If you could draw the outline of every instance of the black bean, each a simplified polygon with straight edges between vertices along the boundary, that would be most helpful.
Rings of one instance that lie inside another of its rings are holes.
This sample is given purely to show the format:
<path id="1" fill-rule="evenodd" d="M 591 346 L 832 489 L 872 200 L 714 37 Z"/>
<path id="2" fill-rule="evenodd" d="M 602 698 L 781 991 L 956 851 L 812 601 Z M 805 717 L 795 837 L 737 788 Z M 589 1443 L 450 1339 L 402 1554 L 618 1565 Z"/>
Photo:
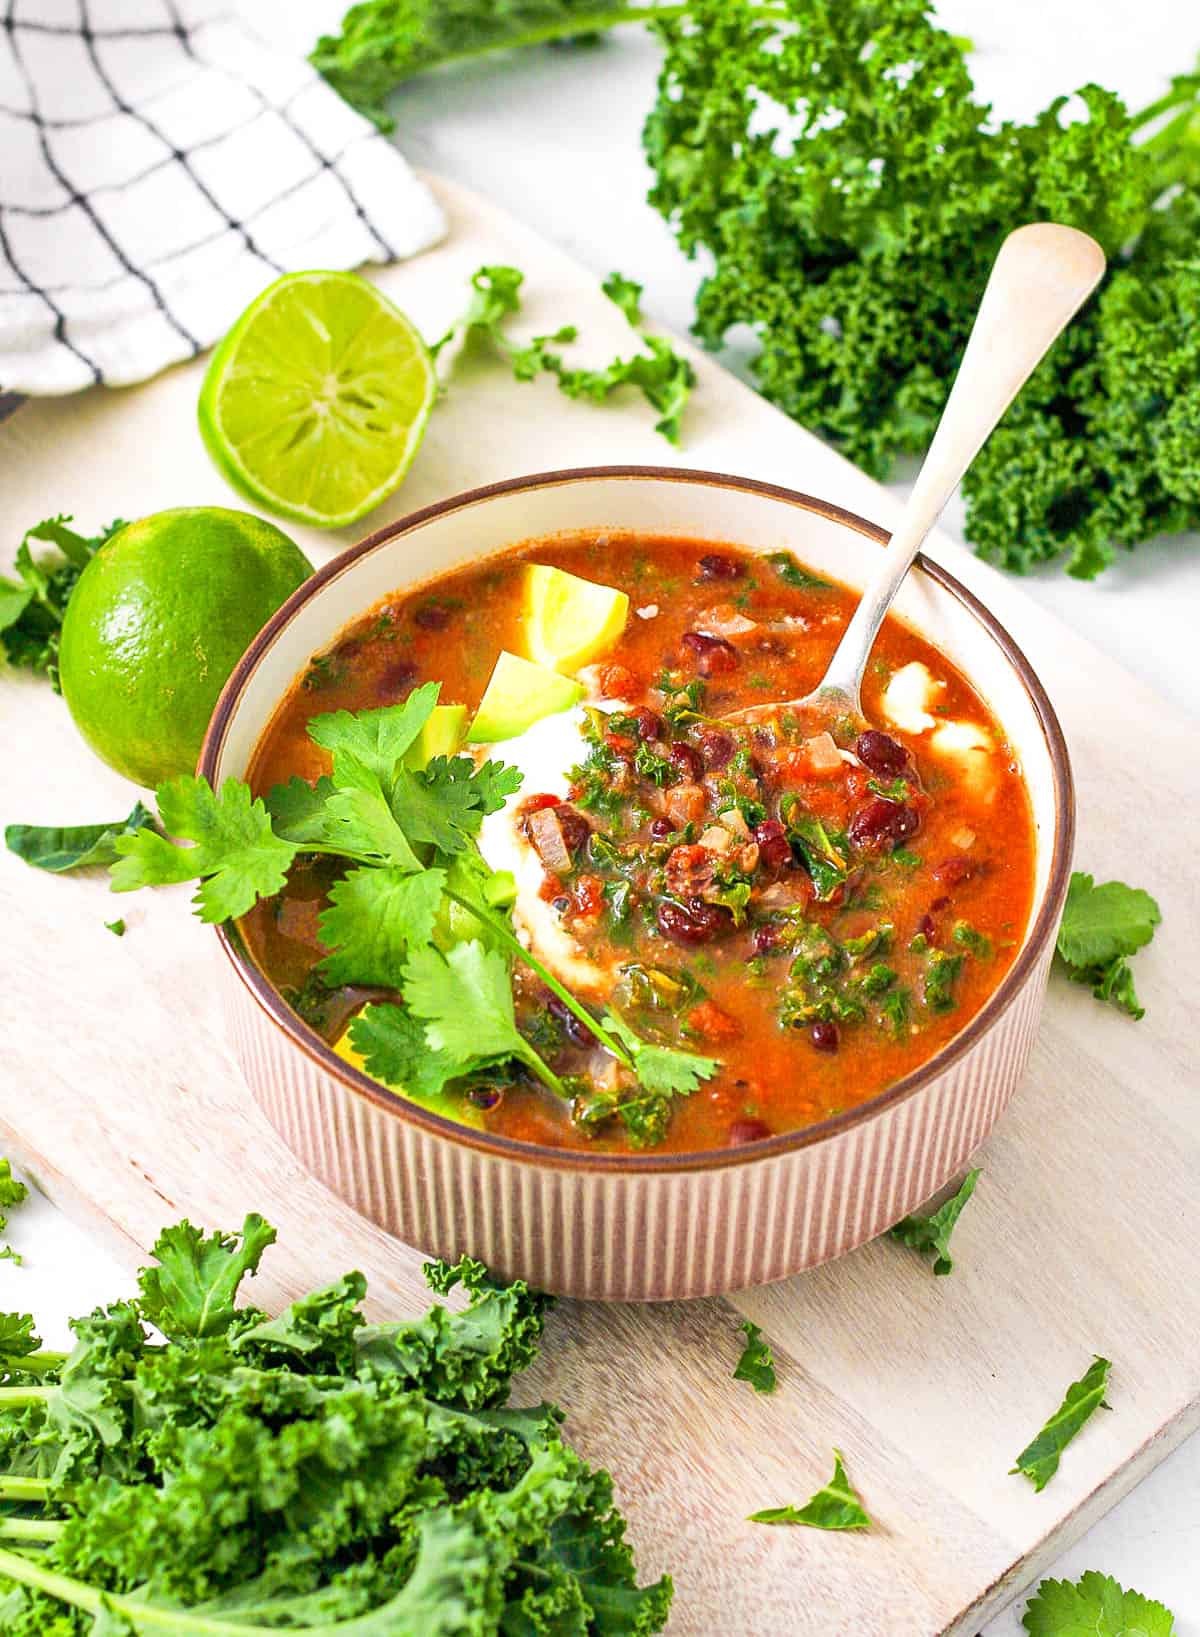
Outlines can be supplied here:
<path id="1" fill-rule="evenodd" d="M 870 729 L 861 734 L 855 744 L 855 753 L 863 764 L 875 774 L 886 777 L 899 776 L 908 765 L 910 759 L 908 750 L 889 735 L 878 730 Z"/>
<path id="2" fill-rule="evenodd" d="M 594 1038 L 587 1028 L 559 997 L 552 995 L 547 1002 L 547 1010 L 563 1025 L 568 1038 L 573 1043 L 579 1046 L 591 1046 Z"/>
<path id="3" fill-rule="evenodd" d="M 698 567 L 700 577 L 707 580 L 726 579 L 736 579 L 742 577 L 745 571 L 744 565 L 734 558 L 724 554 L 710 553 L 699 558 Z"/>
<path id="4" fill-rule="evenodd" d="M 432 631 L 443 630 L 449 622 L 450 610 L 443 605 L 436 602 L 431 602 L 418 607 L 413 616 L 414 623 L 422 629 Z"/>
<path id="5" fill-rule="evenodd" d="M 742 1118 L 731 1122 L 728 1131 L 726 1146 L 738 1146 L 768 1138 L 774 1134 L 766 1122 L 758 1118 Z"/>
<path id="6" fill-rule="evenodd" d="M 838 1026 L 835 1022 L 828 1022 L 820 1021 L 813 1024 L 810 1030 L 810 1039 L 813 1046 L 816 1050 L 826 1053 L 832 1053 L 837 1051 L 840 1043 L 840 1032 Z"/>
<path id="7" fill-rule="evenodd" d="M 660 931 L 674 941 L 688 945 L 699 945 L 708 942 L 725 930 L 730 923 L 728 915 L 718 907 L 707 904 L 695 897 L 685 906 L 670 900 L 662 900 L 656 908 L 656 921 Z"/>

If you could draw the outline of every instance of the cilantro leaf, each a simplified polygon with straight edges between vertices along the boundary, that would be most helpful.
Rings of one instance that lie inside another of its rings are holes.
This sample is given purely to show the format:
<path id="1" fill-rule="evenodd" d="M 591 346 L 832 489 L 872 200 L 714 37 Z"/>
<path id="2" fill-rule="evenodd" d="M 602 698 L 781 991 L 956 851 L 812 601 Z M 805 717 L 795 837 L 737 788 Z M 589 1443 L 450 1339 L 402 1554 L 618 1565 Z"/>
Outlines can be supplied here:
<path id="1" fill-rule="evenodd" d="M 19 824 L 8 825 L 4 832 L 6 846 L 30 865 L 55 873 L 114 863 L 118 855 L 113 842 L 118 835 L 131 834 L 154 824 L 153 815 L 139 800 L 126 819 L 86 826 L 54 827 Z"/>
<path id="2" fill-rule="evenodd" d="M 1174 1615 L 1160 1603 L 1146 1598 L 1136 1591 L 1123 1589 L 1113 1578 L 1094 1571 L 1086 1571 L 1078 1582 L 1046 1579 L 1041 1582 L 1027 1606 L 1022 1623 L 1030 1637 L 1173 1637 L 1175 1626 Z"/>
<path id="3" fill-rule="evenodd" d="M 1103 1405 L 1111 1362 L 1098 1355 L 1083 1377 L 1069 1387 L 1059 1408 L 1017 1458 L 1011 1473 L 1025 1475 L 1039 1493 L 1057 1471 L 1061 1454 L 1096 1410 Z"/>
<path id="4" fill-rule="evenodd" d="M 405 999 L 412 1012 L 426 1021 L 429 1044 L 465 1063 L 478 1059 L 519 1055 L 525 1044 L 517 1030 L 508 962 L 497 950 L 490 950 L 474 939 L 454 945 L 445 955 L 431 947 L 414 950 L 404 976 Z"/>
<path id="5" fill-rule="evenodd" d="M 216 1232 L 206 1237 L 186 1219 L 163 1231 L 152 1250 L 157 1265 L 139 1272 L 140 1306 L 146 1318 L 170 1339 L 211 1337 L 227 1331 L 235 1313 L 234 1301 L 243 1277 L 256 1271 L 262 1254 L 276 1239 L 276 1232 L 261 1216 L 252 1213 L 245 1218 L 240 1236 Z"/>
<path id="6" fill-rule="evenodd" d="M 287 783 L 273 787 L 264 799 L 276 835 L 302 848 L 307 847 L 317 850 L 336 844 L 335 827 L 329 820 L 327 805 L 335 790 L 332 780 L 324 775 L 313 784 L 298 777 L 292 777 Z"/>
<path id="7" fill-rule="evenodd" d="M 405 831 L 397 821 L 387 798 L 377 784 L 337 788 L 326 802 L 324 817 L 318 822 L 326 824 L 328 834 L 327 849 L 410 872 L 418 872 L 423 867 Z"/>
<path id="8" fill-rule="evenodd" d="M 445 872 L 436 868 L 409 874 L 397 869 L 364 867 L 352 871 L 329 890 L 329 905 L 319 917 L 321 940 L 331 952 L 318 964 L 321 977 L 329 987 L 352 984 L 399 989 L 403 982 L 403 967 L 409 951 L 429 944 L 446 882 Z"/>
<path id="9" fill-rule="evenodd" d="M 840 1451 L 835 1450 L 835 1467 L 833 1476 L 826 1485 L 800 1508 L 791 1505 L 765 1509 L 749 1516 L 748 1521 L 777 1525 L 800 1525 L 839 1531 L 870 1528 L 871 1520 L 863 1508 L 860 1498 L 848 1480 Z"/>
<path id="10" fill-rule="evenodd" d="M 1057 941 L 1058 950 L 1073 980 L 1090 985 L 1096 998 L 1111 1003 L 1138 1020 L 1145 1014 L 1139 1002 L 1127 958 L 1150 942 L 1161 919 L 1160 907 L 1149 893 L 1116 880 L 1097 886 L 1089 873 L 1075 872 L 1071 879 Z"/>
<path id="11" fill-rule="evenodd" d="M 776 1373 L 771 1347 L 764 1341 L 761 1329 L 750 1321 L 744 1321 L 741 1327 L 747 1338 L 744 1348 L 733 1373 L 734 1379 L 748 1381 L 758 1393 L 769 1393 L 775 1390 L 777 1383 Z"/>
<path id="12" fill-rule="evenodd" d="M 638 1080 L 648 1091 L 665 1095 L 686 1095 L 695 1091 L 701 1082 L 715 1074 L 721 1065 L 716 1059 L 642 1040 L 620 1015 L 610 1010 L 604 1017 L 604 1023 L 629 1051 Z"/>
<path id="13" fill-rule="evenodd" d="M 114 837 L 113 847 L 120 856 L 111 873 L 113 891 L 122 892 L 148 886 L 200 879 L 202 883 L 193 900 L 202 921 L 213 923 L 244 915 L 258 899 L 279 892 L 298 849 L 275 835 L 263 801 L 252 798 L 249 786 L 233 778 L 226 780 L 218 797 L 204 778 L 182 775 L 159 786 L 157 794 L 160 819 L 169 834 L 196 844 L 180 848 L 148 827 Z"/>
<path id="14" fill-rule="evenodd" d="M 0 577 L 0 650 L 13 665 L 47 675 L 55 692 L 59 692 L 58 651 L 62 620 L 79 575 L 97 550 L 125 524 L 117 520 L 94 537 L 85 537 L 68 527 L 70 517 L 58 516 L 44 521 L 27 530 L 15 556 L 16 582 Z M 42 542 L 56 548 L 58 560 L 33 557 L 31 543 Z"/>
<path id="15" fill-rule="evenodd" d="M 443 1050 L 432 1049 L 427 1038 L 424 1023 L 406 1008 L 388 1003 L 371 1003 L 355 1018 L 350 1027 L 351 1044 L 363 1059 L 367 1073 L 389 1086 L 402 1089 L 413 1101 L 425 1103 L 438 1099 L 448 1083 L 463 1076 L 463 1064 L 458 1057 Z"/>
<path id="16" fill-rule="evenodd" d="M 436 705 L 440 690 L 439 683 L 426 683 L 415 689 L 402 704 L 357 712 L 342 710 L 317 716 L 307 724 L 308 737 L 332 755 L 334 766 L 334 782 L 338 785 L 387 787 L 405 753 L 411 748 Z"/>
<path id="17" fill-rule="evenodd" d="M 459 853 L 478 832 L 484 816 L 503 807 L 506 797 L 518 789 L 523 779 L 519 769 L 497 762 L 485 761 L 477 770 L 468 756 L 435 757 L 421 772 L 403 768 L 398 771 L 391 790 L 391 809 L 410 841 L 434 845 L 447 854 Z"/>
<path id="18" fill-rule="evenodd" d="M 957 1191 L 936 1210 L 928 1215 L 910 1214 L 892 1227 L 891 1236 L 920 1253 L 933 1255 L 933 1273 L 939 1276 L 948 1275 L 954 1269 L 949 1247 L 950 1237 L 963 1210 L 972 1195 L 981 1172 L 979 1167 L 969 1172 Z"/>

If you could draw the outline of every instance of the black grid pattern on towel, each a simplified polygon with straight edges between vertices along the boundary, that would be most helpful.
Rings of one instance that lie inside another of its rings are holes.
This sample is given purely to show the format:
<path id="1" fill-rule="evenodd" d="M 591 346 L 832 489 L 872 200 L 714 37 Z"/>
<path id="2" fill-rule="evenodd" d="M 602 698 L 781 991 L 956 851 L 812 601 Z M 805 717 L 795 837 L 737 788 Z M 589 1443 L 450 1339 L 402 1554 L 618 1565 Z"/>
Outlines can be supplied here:
<path id="1" fill-rule="evenodd" d="M 336 185 L 340 213 L 353 213 L 380 260 L 393 260 L 397 253 L 371 218 L 341 161 L 362 143 L 380 140 L 372 128 L 359 128 L 328 153 L 301 109 L 306 98 L 330 95 L 306 69 L 289 96 L 274 100 L 248 78 L 237 80 L 209 46 L 214 32 L 232 20 L 222 11 L 189 25 L 173 0 L 156 0 L 162 20 L 109 27 L 97 19 L 97 0 L 75 0 L 76 23 L 31 14 L 38 0 L 0 0 L 0 85 L 8 84 L 11 94 L 0 97 L 0 118 L 25 129 L 59 195 L 50 202 L 9 199 L 0 163 L 0 297 L 36 298 L 53 322 L 53 336 L 100 382 L 104 374 L 88 351 L 86 326 L 74 323 L 68 299 L 114 291 L 125 283 L 173 334 L 173 356 L 194 356 L 204 346 L 164 292 L 173 265 L 231 235 L 261 267 L 263 284 L 286 270 L 272 241 L 273 218 L 326 177 Z M 134 133 L 147 158 L 124 176 L 88 181 L 79 175 L 79 158 L 94 127 L 98 148 L 115 120 Z M 182 121 L 177 93 L 189 73 L 235 91 L 227 117 L 212 109 L 216 123 L 199 135 L 182 134 L 171 126 L 197 122 L 194 107 Z M 53 233 L 84 236 L 91 253 L 86 276 L 35 276 L 30 267 Z M 34 50 L 70 52 L 71 106 L 48 107 L 30 60 Z M 140 49 L 149 41 L 159 53 L 155 71 L 163 74 L 163 51 L 178 50 L 179 72 L 173 83 L 139 88 Z M 283 170 L 277 185 L 247 205 L 236 201 L 253 195 L 253 168 L 260 141 L 268 141 Z M 166 250 L 145 228 L 169 203 L 175 235 Z M 314 207 L 314 238 L 330 225 Z"/>

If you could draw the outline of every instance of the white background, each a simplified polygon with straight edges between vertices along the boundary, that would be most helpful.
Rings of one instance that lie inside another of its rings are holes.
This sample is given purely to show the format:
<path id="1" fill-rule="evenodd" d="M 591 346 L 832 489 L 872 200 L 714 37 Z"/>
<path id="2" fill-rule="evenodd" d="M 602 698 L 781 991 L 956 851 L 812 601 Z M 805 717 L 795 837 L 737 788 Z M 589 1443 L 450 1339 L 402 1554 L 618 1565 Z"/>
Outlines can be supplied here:
<path id="1" fill-rule="evenodd" d="M 412 161 L 466 183 L 528 222 L 602 276 L 615 267 L 646 284 L 645 310 L 658 322 L 686 331 L 700 270 L 683 259 L 662 220 L 643 203 L 648 180 L 639 142 L 640 124 L 652 100 L 659 50 L 641 30 L 630 28 L 594 51 L 550 51 L 468 65 L 417 84 L 396 97 L 397 141 Z M 946 25 L 976 42 L 972 65 L 980 92 L 1006 117 L 1026 117 L 1060 93 L 1093 78 L 1140 106 L 1158 96 L 1170 74 L 1190 68 L 1200 53 L 1200 12 L 1192 0 L 946 0 L 937 9 Z M 1051 570 L 1028 579 L 1028 591 L 1192 714 L 1200 703 L 1196 626 L 1200 603 L 1200 551 L 1191 537 L 1142 546 L 1094 585 L 1080 585 Z M 1200 1438 L 1194 1438 L 1165 1462 L 1064 1557 L 1053 1573 L 1075 1578 L 1086 1568 L 1100 1569 L 1166 1603 L 1177 1616 L 1177 1637 L 1200 1637 Z M 0 1308 L 36 1309 L 48 1340 L 64 1337 L 63 1319 L 130 1290 L 131 1278 L 39 1196 L 14 1215 L 11 1241 L 28 1256 L 26 1268 L 0 1263 Z M 253 10 L 260 29 L 269 10 L 271 35 L 303 50 L 342 10 L 327 0 L 279 0 L 270 7 Z M 1024 1599 L 988 1627 L 984 1637 L 1017 1637 Z"/>

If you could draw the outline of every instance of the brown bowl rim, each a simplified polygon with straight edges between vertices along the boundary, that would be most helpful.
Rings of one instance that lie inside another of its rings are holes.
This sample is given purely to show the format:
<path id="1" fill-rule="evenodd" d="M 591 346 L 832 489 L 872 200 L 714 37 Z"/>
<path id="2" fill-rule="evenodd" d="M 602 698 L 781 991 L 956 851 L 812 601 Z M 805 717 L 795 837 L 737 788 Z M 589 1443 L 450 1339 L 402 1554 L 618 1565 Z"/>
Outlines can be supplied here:
<path id="1" fill-rule="evenodd" d="M 1056 931 L 1067 889 L 1075 829 L 1075 790 L 1065 738 L 1049 697 L 1021 648 L 978 598 L 942 566 L 919 553 L 915 564 L 936 584 L 956 598 L 995 641 L 1016 674 L 1032 704 L 1047 745 L 1054 790 L 1055 830 L 1048 882 L 1030 936 L 996 990 L 960 1032 L 924 1064 L 862 1104 L 808 1127 L 735 1147 L 658 1155 L 598 1153 L 546 1146 L 478 1131 L 399 1098 L 341 1057 L 294 1014 L 253 961 L 235 927 L 225 922 L 214 929 L 239 981 L 268 1018 L 317 1067 L 390 1116 L 493 1158 L 564 1170 L 614 1174 L 683 1173 L 757 1162 L 790 1154 L 848 1131 L 911 1098 L 970 1052 L 1018 997 Z M 854 512 L 823 499 L 762 480 L 700 469 L 621 464 L 550 470 L 478 486 L 411 512 L 342 551 L 301 585 L 262 628 L 233 671 L 218 700 L 202 746 L 197 772 L 211 782 L 236 704 L 262 658 L 303 605 L 351 563 L 431 520 L 506 494 L 591 481 L 654 480 L 725 488 L 775 499 L 845 525 L 884 546 L 891 534 Z"/>

